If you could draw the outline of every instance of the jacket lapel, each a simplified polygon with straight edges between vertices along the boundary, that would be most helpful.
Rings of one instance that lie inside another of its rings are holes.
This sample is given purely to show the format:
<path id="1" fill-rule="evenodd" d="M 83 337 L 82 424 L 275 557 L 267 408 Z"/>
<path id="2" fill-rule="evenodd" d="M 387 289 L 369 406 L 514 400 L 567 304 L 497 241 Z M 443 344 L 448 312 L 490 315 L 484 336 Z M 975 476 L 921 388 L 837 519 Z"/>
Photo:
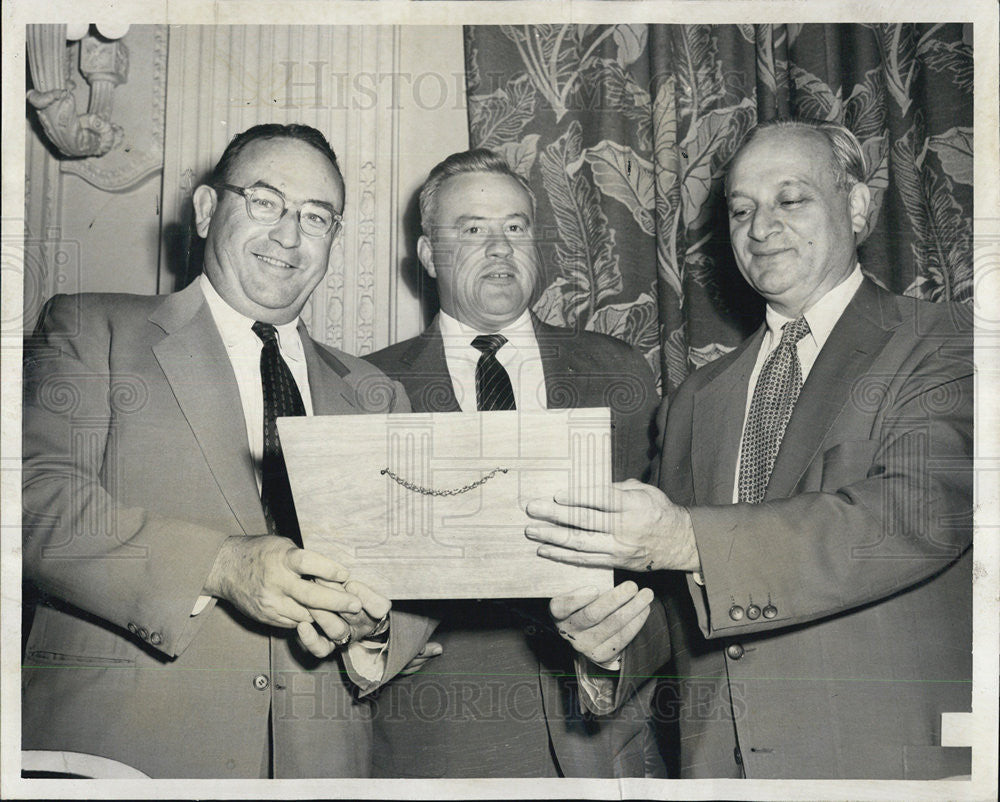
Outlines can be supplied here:
<path id="1" fill-rule="evenodd" d="M 888 294 L 866 278 L 830 334 L 803 386 L 782 440 L 764 499 L 787 497 L 819 451 L 827 434 L 851 398 L 851 393 L 857 379 L 867 373 L 874 359 L 892 335 L 892 329 L 900 323 L 900 317 Z"/>
<path id="2" fill-rule="evenodd" d="M 691 453 L 695 504 L 732 504 L 737 460 L 746 406 L 749 381 L 765 331 L 763 326 L 741 345 L 731 358 L 733 364 L 720 372 L 697 391 L 695 396 L 692 430 Z"/>
<path id="3" fill-rule="evenodd" d="M 448 370 L 438 318 L 436 317 L 429 327 L 416 338 L 400 359 L 406 379 L 405 386 L 414 412 L 456 412 L 461 411 Z"/>
<path id="4" fill-rule="evenodd" d="M 550 326 L 531 315 L 541 359 L 546 390 L 546 405 L 548 409 L 562 409 L 591 406 L 608 406 L 601 392 L 593 393 L 593 378 L 597 376 L 603 387 L 611 377 L 606 374 L 602 376 L 600 365 L 596 364 L 589 350 L 575 347 L 575 331 Z"/>
<path id="5" fill-rule="evenodd" d="M 297 328 L 302 345 L 307 368 L 313 411 L 315 415 L 344 414 L 351 414 L 359 411 L 354 390 L 344 378 L 351 370 L 327 350 L 316 344 L 310 336 L 304 323 L 300 320 Z"/>
<path id="6" fill-rule="evenodd" d="M 223 496 L 244 531 L 249 534 L 258 534 L 266 530 L 247 442 L 246 428 L 238 388 L 225 347 L 200 288 L 196 282 L 180 292 L 167 296 L 150 317 L 150 321 L 162 329 L 167 335 L 152 347 L 153 352 L 194 435 Z"/>

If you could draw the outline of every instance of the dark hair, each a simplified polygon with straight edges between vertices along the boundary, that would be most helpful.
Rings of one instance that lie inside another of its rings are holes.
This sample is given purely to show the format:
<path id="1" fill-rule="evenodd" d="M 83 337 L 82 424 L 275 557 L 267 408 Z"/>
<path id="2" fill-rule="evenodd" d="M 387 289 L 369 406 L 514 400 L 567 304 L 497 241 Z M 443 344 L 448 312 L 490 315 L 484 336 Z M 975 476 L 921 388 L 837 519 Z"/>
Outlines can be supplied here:
<path id="1" fill-rule="evenodd" d="M 746 134 L 731 160 L 730 165 L 734 164 L 738 154 L 763 132 L 772 129 L 811 132 L 819 134 L 826 138 L 830 148 L 836 184 L 839 189 L 848 190 L 856 183 L 864 183 L 866 179 L 866 165 L 865 158 L 861 145 L 853 133 L 846 127 L 833 122 L 814 120 L 803 118 L 777 118 L 757 125 Z M 728 190 L 728 175 L 726 185 Z"/>
<path id="2" fill-rule="evenodd" d="M 536 201 L 534 193 L 526 180 L 509 166 L 507 161 L 497 153 L 488 149 L 480 148 L 453 154 L 435 166 L 430 172 L 420 191 L 419 202 L 422 228 L 426 234 L 430 234 L 434 217 L 437 211 L 437 194 L 442 184 L 449 178 L 464 174 L 489 173 L 509 176 L 517 181 L 529 196 L 533 218 L 536 210 Z"/>
<path id="3" fill-rule="evenodd" d="M 284 124 L 269 123 L 254 126 L 238 134 L 230 141 L 211 174 L 209 183 L 213 185 L 221 183 L 231 183 L 228 175 L 236 158 L 252 141 L 282 138 L 298 140 L 312 146 L 328 159 L 343 182 L 343 178 L 335 153 L 326 138 L 318 129 L 302 124 Z"/>

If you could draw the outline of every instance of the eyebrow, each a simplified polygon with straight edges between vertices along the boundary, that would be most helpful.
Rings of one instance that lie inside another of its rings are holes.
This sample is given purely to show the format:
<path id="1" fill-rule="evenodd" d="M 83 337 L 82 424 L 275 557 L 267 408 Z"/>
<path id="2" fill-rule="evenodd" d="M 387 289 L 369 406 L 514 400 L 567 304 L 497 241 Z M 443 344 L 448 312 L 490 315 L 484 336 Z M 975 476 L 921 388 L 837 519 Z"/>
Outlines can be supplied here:
<path id="1" fill-rule="evenodd" d="M 530 217 L 522 213 L 518 212 L 501 218 L 490 218 L 479 215 L 461 215 L 455 220 L 456 224 L 461 225 L 472 222 L 487 221 L 494 219 L 499 219 L 508 220 L 517 218 L 530 225 Z"/>
<path id="2" fill-rule="evenodd" d="M 250 185 L 251 188 L 255 187 L 266 188 L 278 193 L 282 198 L 287 200 L 285 193 L 264 181 L 259 180 Z M 301 203 L 313 203 L 324 207 L 335 214 L 342 214 L 336 211 L 334 205 L 326 201 L 318 199 L 306 199 Z"/>
<path id="3" fill-rule="evenodd" d="M 777 186 L 781 189 L 794 185 L 798 185 L 811 187 L 814 186 L 811 182 L 801 179 L 785 179 Z M 726 193 L 727 199 L 737 197 L 750 197 L 749 193 L 741 192 L 738 190 L 731 190 Z"/>

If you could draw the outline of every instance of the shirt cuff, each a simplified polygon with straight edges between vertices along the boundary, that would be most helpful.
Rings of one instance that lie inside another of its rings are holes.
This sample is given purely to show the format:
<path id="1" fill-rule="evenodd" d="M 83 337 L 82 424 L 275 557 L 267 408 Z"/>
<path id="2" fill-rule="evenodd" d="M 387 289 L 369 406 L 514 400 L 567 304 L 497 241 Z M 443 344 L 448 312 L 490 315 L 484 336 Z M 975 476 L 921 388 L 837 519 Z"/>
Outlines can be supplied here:
<path id="1" fill-rule="evenodd" d="M 193 617 L 204 611 L 204 610 L 212 600 L 212 596 L 200 595 L 197 599 L 190 615 Z"/>
<path id="2" fill-rule="evenodd" d="M 694 571 L 691 575 L 694 582 L 701 587 L 705 587 L 705 581 L 703 576 L 700 571 Z"/>
<path id="3" fill-rule="evenodd" d="M 610 671 L 617 672 L 621 670 L 621 657 L 617 657 L 609 661 L 602 663 L 591 661 L 593 663 L 606 671 Z"/>
<path id="4" fill-rule="evenodd" d="M 607 715 L 614 711 L 614 702 L 619 678 L 617 674 L 602 675 L 594 672 L 595 667 L 605 670 L 621 672 L 621 658 L 616 658 L 615 662 L 619 663 L 616 669 L 607 669 L 578 654 L 575 658 L 575 666 L 579 684 L 579 688 L 582 699 L 586 701 L 585 706 L 594 713 L 598 715 Z"/>
<path id="5" fill-rule="evenodd" d="M 381 682 L 386 670 L 388 644 L 369 640 L 361 640 L 349 644 L 346 648 L 348 657 L 355 671 L 365 680 L 372 683 L 377 683 Z"/>

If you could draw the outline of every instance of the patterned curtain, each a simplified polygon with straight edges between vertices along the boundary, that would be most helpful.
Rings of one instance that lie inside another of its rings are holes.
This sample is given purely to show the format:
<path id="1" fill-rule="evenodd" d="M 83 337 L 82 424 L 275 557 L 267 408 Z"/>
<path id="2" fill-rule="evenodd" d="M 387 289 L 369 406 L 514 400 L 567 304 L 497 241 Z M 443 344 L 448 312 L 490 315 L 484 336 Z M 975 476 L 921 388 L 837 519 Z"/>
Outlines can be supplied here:
<path id="1" fill-rule="evenodd" d="M 613 25 L 471 26 L 465 32 L 471 146 L 497 149 L 532 183 L 538 198 L 538 230 L 546 285 L 534 309 L 545 322 L 611 333 L 641 348 L 668 393 L 693 369 L 732 349 L 761 322 L 763 304 L 739 275 L 731 251 L 721 182 L 736 145 L 755 121 L 794 114 L 847 124 L 864 146 L 873 198 L 870 227 L 859 253 L 865 272 L 894 291 L 932 300 L 972 300 L 972 205 L 973 59 L 969 24 L 789 24 L 785 25 Z"/>

